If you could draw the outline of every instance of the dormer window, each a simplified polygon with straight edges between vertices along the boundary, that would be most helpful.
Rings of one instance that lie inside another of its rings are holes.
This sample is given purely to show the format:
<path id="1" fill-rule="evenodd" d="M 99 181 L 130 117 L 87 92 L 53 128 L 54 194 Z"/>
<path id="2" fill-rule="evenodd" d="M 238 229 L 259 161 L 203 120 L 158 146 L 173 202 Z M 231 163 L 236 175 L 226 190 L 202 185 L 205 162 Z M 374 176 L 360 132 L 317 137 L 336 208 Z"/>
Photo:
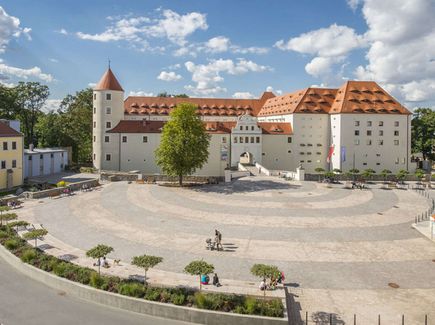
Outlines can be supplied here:
<path id="1" fill-rule="evenodd" d="M 111 94 L 109 93 L 107 94 L 106 95 L 106 100 L 111 100 Z"/>

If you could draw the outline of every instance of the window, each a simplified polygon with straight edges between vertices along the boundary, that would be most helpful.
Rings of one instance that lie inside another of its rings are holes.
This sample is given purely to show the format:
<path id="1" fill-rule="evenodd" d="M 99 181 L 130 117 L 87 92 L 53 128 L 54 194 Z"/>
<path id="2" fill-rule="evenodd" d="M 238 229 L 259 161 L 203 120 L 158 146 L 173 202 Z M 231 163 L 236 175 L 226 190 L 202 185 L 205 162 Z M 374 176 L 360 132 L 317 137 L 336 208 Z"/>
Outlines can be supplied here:
<path id="1" fill-rule="evenodd" d="M 300 163 L 304 163 L 305 161 L 304 160 L 300 160 Z"/>
<path id="2" fill-rule="evenodd" d="M 292 143 L 292 137 L 288 137 L 288 143 Z"/>
<path id="3" fill-rule="evenodd" d="M 383 121 L 379 121 L 379 125 L 381 128 L 384 124 Z"/>
<path id="4" fill-rule="evenodd" d="M 306 145 L 302 143 L 301 142 L 300 146 L 303 147 Z"/>
<path id="5" fill-rule="evenodd" d="M 307 145 L 308 147 L 312 147 L 312 144 L 308 143 Z"/>
<path id="6" fill-rule="evenodd" d="M 311 155 L 312 153 L 311 152 L 307 152 L 307 155 Z"/>
<path id="7" fill-rule="evenodd" d="M 106 107 L 106 114 L 111 114 L 111 107 Z"/>
<path id="8" fill-rule="evenodd" d="M 394 140 L 394 145 L 399 145 L 399 140 Z"/>
<path id="9" fill-rule="evenodd" d="M 247 126 L 246 125 L 245 130 L 249 130 L 249 127 Z"/>
<path id="10" fill-rule="evenodd" d="M 394 136 L 399 136 L 399 131 L 397 130 L 394 131 Z"/>
<path id="11" fill-rule="evenodd" d="M 367 127 L 371 127 L 372 125 L 372 121 L 367 121 Z"/>
<path id="12" fill-rule="evenodd" d="M 122 141 L 123 143 L 127 143 L 127 136 L 122 136 Z"/>
<path id="13" fill-rule="evenodd" d="M 307 160 L 307 163 L 311 163 L 312 161 L 311 160 Z"/>
<path id="14" fill-rule="evenodd" d="M 360 132 L 359 134 L 359 130 L 355 130 L 354 134 L 355 136 L 359 136 Z"/>
<path id="15" fill-rule="evenodd" d="M 223 144 L 227 143 L 227 139 L 224 135 L 224 137 L 222 137 L 222 143 L 225 143 Z"/>
<path id="16" fill-rule="evenodd" d="M 368 139 L 366 142 L 367 145 L 372 145 L 372 140 Z"/>
<path id="17" fill-rule="evenodd" d="M 109 143 L 110 141 L 110 137 L 109 136 L 105 136 L 105 143 Z"/>
<path id="18" fill-rule="evenodd" d="M 321 147 L 323 145 L 321 144 L 317 144 L 317 147 Z"/>
<path id="19" fill-rule="evenodd" d="M 93 128 L 96 128 L 96 122 L 94 120 L 93 124 Z"/>
<path id="20" fill-rule="evenodd" d="M 106 161 L 111 161 L 111 154 L 106 154 Z"/>
<path id="21" fill-rule="evenodd" d="M 380 157 L 382 155 L 380 154 L 376 154 L 377 157 Z"/>
<path id="22" fill-rule="evenodd" d="M 304 155 L 305 153 L 304 152 L 300 152 L 300 155 Z"/>
<path id="23" fill-rule="evenodd" d="M 383 140 L 378 140 L 378 145 L 382 145 L 381 146 L 383 145 Z"/>
<path id="24" fill-rule="evenodd" d="M 245 143 L 249 143 L 249 137 L 245 137 Z"/>
<path id="25" fill-rule="evenodd" d="M 111 100 L 111 94 L 106 94 L 106 100 Z"/>
<path id="26" fill-rule="evenodd" d="M 260 143 L 260 137 L 256 137 L 256 143 Z"/>
<path id="27" fill-rule="evenodd" d="M 398 127 L 399 125 L 399 121 L 395 121 L 394 124 L 395 127 Z"/>
<path id="28" fill-rule="evenodd" d="M 360 121 L 355 121 L 355 126 L 360 126 Z"/>
<path id="29" fill-rule="evenodd" d="M 43 155 L 41 153 L 40 155 L 40 159 L 43 159 Z"/>
<path id="30" fill-rule="evenodd" d="M 93 142 L 96 142 L 96 136 L 93 136 Z"/>
<path id="31" fill-rule="evenodd" d="M 29 156 L 28 159 L 30 161 L 32 161 L 32 156 Z"/>
<path id="32" fill-rule="evenodd" d="M 8 142 L 3 142 L 3 150 L 8 150 Z"/>
<path id="33" fill-rule="evenodd" d="M 395 163 L 395 164 L 399 164 L 399 158 L 396 158 Z"/>
<path id="34" fill-rule="evenodd" d="M 381 164 L 378 162 L 375 164 L 379 166 Z"/>
<path id="35" fill-rule="evenodd" d="M 239 140 L 240 143 L 243 143 L 243 137 L 240 137 Z"/>
<path id="36" fill-rule="evenodd" d="M 254 131 L 254 126 L 251 126 L 251 130 Z"/>
<path id="37" fill-rule="evenodd" d="M 97 159 L 96 158 L 96 154 L 94 152 L 93 156 L 93 160 Z"/>
<path id="38" fill-rule="evenodd" d="M 106 128 L 111 128 L 111 122 L 106 122 Z"/>
<path id="39" fill-rule="evenodd" d="M 148 141 L 148 137 L 147 136 L 143 136 L 143 143 L 147 143 Z"/>
<path id="40" fill-rule="evenodd" d="M 61 155 L 62 159 L 64 157 L 64 153 L 62 151 Z"/>
<path id="41" fill-rule="evenodd" d="M 16 168 L 17 166 L 17 161 L 16 160 L 12 160 L 12 168 Z"/>
<path id="42" fill-rule="evenodd" d="M 367 136 L 371 136 L 372 135 L 372 131 L 371 130 L 367 130 Z"/>
<path id="43" fill-rule="evenodd" d="M 288 150 L 289 155 L 291 152 L 291 150 Z"/>
<path id="44" fill-rule="evenodd" d="M 379 136 L 383 136 L 383 130 L 379 130 Z"/>
<path id="45" fill-rule="evenodd" d="M 402 164 L 405 164 L 406 163 L 406 159 L 404 158 L 402 158 Z"/>
<path id="46" fill-rule="evenodd" d="M 238 138 L 236 137 L 234 137 L 234 143 L 238 143 Z"/>
<path id="47" fill-rule="evenodd" d="M 240 130 L 243 130 L 243 126 L 240 126 Z"/>
<path id="48" fill-rule="evenodd" d="M 363 162 L 363 165 L 366 166 L 367 164 L 367 162 Z"/>
<path id="49" fill-rule="evenodd" d="M 93 108 L 93 113 L 96 114 L 96 107 Z"/>
<path id="50" fill-rule="evenodd" d="M 94 100 L 96 100 L 96 94 L 94 94 L 93 97 Z"/>
<path id="51" fill-rule="evenodd" d="M 50 158 L 54 158 L 54 154 L 52 152 L 50 155 Z"/>
<path id="52" fill-rule="evenodd" d="M 3 160 L 1 162 L 1 169 L 6 169 L 6 162 L 7 161 Z"/>
<path id="53" fill-rule="evenodd" d="M 14 140 L 12 143 L 12 150 L 16 150 L 17 148 L 17 144 Z"/>
<path id="54" fill-rule="evenodd" d="M 359 145 L 360 144 L 360 140 L 359 139 L 355 139 L 354 142 L 355 145 Z"/>

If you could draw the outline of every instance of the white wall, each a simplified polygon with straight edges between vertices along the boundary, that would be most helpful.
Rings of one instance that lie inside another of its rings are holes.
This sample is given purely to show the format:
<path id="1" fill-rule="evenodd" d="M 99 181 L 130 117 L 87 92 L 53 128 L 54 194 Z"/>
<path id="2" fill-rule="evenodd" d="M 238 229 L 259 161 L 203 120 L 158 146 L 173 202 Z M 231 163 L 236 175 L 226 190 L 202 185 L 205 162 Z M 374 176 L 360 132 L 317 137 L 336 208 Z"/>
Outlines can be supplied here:
<path id="1" fill-rule="evenodd" d="M 65 170 L 65 167 L 68 163 L 68 155 L 67 151 L 61 152 L 50 152 L 27 154 L 26 152 L 24 155 L 24 178 L 30 177 L 43 176 L 59 173 Z M 28 157 L 32 157 L 31 161 Z"/>
<path id="2" fill-rule="evenodd" d="M 286 171 L 296 170 L 298 164 L 294 158 L 294 146 L 293 141 L 289 144 L 288 139 L 289 137 L 293 139 L 292 135 L 268 135 L 266 134 L 262 136 L 263 142 L 262 165 L 266 168 L 270 170 L 288 170 Z"/>
<path id="3" fill-rule="evenodd" d="M 253 158 L 253 162 L 262 163 L 262 129 L 258 126 L 256 118 L 252 116 L 248 115 L 243 115 L 238 118 L 236 126 L 232 129 L 231 138 L 231 166 L 237 166 L 240 160 L 240 156 L 244 153 L 247 152 L 251 154 Z M 259 138 L 259 141 L 256 139 Z"/>

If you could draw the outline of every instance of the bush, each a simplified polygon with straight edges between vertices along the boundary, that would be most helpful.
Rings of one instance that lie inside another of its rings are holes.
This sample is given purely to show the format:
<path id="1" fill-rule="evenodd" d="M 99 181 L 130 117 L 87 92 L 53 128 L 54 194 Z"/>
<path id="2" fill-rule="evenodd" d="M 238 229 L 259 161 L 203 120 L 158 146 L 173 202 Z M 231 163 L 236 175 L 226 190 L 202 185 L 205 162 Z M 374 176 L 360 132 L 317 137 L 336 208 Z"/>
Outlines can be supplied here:
<path id="1" fill-rule="evenodd" d="M 162 291 L 161 289 L 160 298 L 160 302 L 165 303 L 170 302 L 171 298 L 171 294 L 168 290 L 164 289 Z"/>
<path id="2" fill-rule="evenodd" d="M 5 231 L 0 230 L 0 239 L 8 238 L 9 236 L 7 232 Z"/>
<path id="3" fill-rule="evenodd" d="M 53 273 L 58 276 L 62 277 L 66 277 L 65 276 L 68 266 L 66 262 L 60 262 L 56 264 L 55 264 L 53 268 Z"/>
<path id="4" fill-rule="evenodd" d="M 105 281 L 104 280 L 104 276 L 99 275 L 97 272 L 92 272 L 91 276 L 90 274 L 89 284 L 93 287 L 98 289 L 102 287 Z"/>
<path id="5" fill-rule="evenodd" d="M 4 246 L 9 250 L 11 251 L 15 250 L 20 246 L 20 242 L 16 239 L 12 238 L 14 239 L 9 239 L 4 242 Z"/>
<path id="6" fill-rule="evenodd" d="M 259 304 L 260 310 L 260 314 L 264 316 L 273 317 L 283 317 L 284 313 L 284 308 L 281 300 L 277 299 L 267 300 L 264 304 Z"/>
<path id="7" fill-rule="evenodd" d="M 146 290 L 144 299 L 145 298 L 146 300 L 155 301 L 159 301 L 160 297 L 161 290 L 158 288 L 156 288 L 148 287 Z"/>
<path id="8" fill-rule="evenodd" d="M 244 307 L 246 314 L 256 314 L 258 307 L 258 300 L 252 297 L 246 297 L 244 304 Z"/>
<path id="9" fill-rule="evenodd" d="M 36 259 L 37 255 L 37 253 L 35 249 L 27 249 L 22 253 L 21 258 L 21 260 L 25 263 L 32 264 L 35 259 Z"/>
<path id="10" fill-rule="evenodd" d="M 55 185 L 59 188 L 60 187 L 65 187 L 66 186 L 66 182 L 64 181 L 60 181 Z"/>
<path id="11" fill-rule="evenodd" d="M 132 297 L 140 298 L 144 297 L 145 291 L 143 284 L 142 284 L 138 282 L 123 282 L 125 283 L 120 283 L 118 287 L 118 290 L 120 294 Z"/>
<path id="12" fill-rule="evenodd" d="M 170 298 L 170 302 L 174 304 L 175 305 L 183 305 L 186 299 L 186 296 L 184 294 L 174 293 L 173 293 Z"/>

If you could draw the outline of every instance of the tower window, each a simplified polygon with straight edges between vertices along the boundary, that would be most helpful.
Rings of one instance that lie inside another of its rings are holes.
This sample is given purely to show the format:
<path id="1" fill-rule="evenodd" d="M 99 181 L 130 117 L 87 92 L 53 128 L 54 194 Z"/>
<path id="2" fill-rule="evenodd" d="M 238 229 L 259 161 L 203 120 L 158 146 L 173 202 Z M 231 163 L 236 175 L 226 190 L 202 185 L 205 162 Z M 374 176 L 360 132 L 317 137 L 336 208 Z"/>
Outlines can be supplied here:
<path id="1" fill-rule="evenodd" d="M 106 114 L 111 114 L 111 107 L 106 107 Z"/>
<path id="2" fill-rule="evenodd" d="M 93 125 L 93 127 L 96 128 L 96 122 L 94 120 Z"/>
<path id="3" fill-rule="evenodd" d="M 148 137 L 147 136 L 143 136 L 143 143 L 147 143 L 148 141 Z"/>
<path id="4" fill-rule="evenodd" d="M 106 100 L 111 100 L 111 94 L 106 94 Z"/>
<path id="5" fill-rule="evenodd" d="M 288 137 L 288 143 L 292 143 L 292 137 Z"/>
<path id="6" fill-rule="evenodd" d="M 127 136 L 122 136 L 122 141 L 123 143 L 127 143 Z"/>
<path id="7" fill-rule="evenodd" d="M 93 99 L 96 100 L 96 94 L 93 94 Z"/>
<path id="8" fill-rule="evenodd" d="M 105 143 L 109 143 L 110 141 L 110 137 L 109 136 L 105 136 Z"/>
<path id="9" fill-rule="evenodd" d="M 106 154 L 106 161 L 111 161 L 111 154 Z"/>
<path id="10" fill-rule="evenodd" d="M 106 122 L 106 128 L 111 128 L 111 122 Z"/>
<path id="11" fill-rule="evenodd" d="M 96 114 L 96 107 L 93 108 L 93 113 Z"/>

